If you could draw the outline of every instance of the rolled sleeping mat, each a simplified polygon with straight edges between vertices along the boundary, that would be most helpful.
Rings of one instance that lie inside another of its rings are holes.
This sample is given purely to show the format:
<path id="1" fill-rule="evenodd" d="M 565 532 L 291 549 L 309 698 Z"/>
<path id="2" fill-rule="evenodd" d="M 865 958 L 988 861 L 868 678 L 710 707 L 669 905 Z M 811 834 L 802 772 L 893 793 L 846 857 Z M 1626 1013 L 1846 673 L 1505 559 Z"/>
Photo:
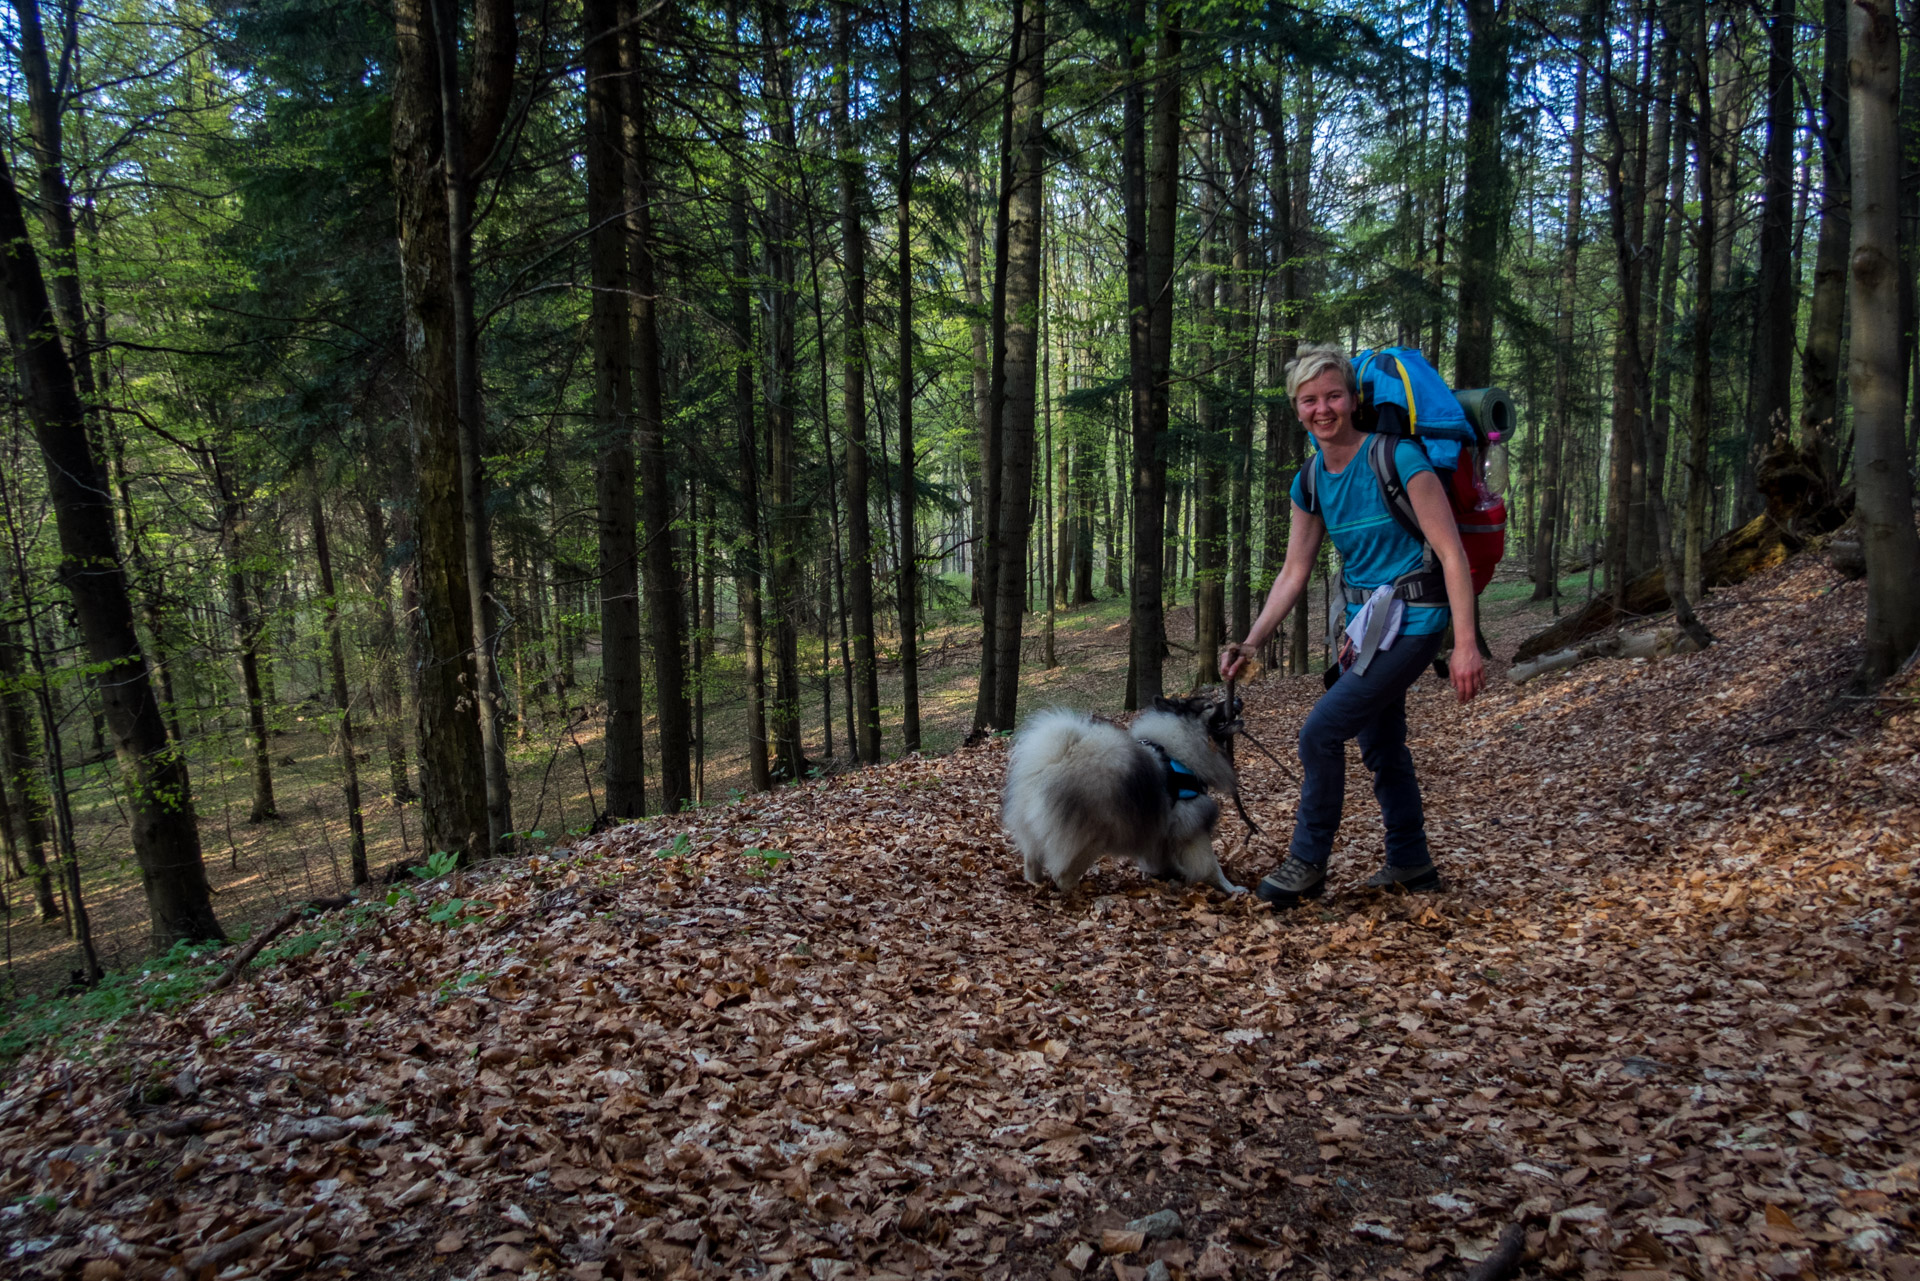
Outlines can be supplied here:
<path id="1" fill-rule="evenodd" d="M 1511 396 L 1503 389 L 1496 387 L 1454 391 L 1454 395 L 1482 441 L 1492 443 L 1510 440 L 1517 431 L 1517 412 Z"/>

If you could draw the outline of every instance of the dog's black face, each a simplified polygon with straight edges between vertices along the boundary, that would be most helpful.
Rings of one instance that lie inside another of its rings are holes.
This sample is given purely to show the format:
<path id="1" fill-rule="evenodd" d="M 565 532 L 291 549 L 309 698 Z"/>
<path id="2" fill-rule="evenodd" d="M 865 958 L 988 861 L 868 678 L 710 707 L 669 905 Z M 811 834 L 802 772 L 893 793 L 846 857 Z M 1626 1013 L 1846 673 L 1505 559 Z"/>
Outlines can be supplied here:
<path id="1" fill-rule="evenodd" d="M 1244 727 L 1240 714 L 1244 706 L 1244 701 L 1235 695 L 1230 705 L 1223 696 L 1215 698 L 1173 698 L 1157 697 L 1154 704 L 1157 710 L 1199 721 L 1217 748 L 1225 749 L 1232 737 Z"/>

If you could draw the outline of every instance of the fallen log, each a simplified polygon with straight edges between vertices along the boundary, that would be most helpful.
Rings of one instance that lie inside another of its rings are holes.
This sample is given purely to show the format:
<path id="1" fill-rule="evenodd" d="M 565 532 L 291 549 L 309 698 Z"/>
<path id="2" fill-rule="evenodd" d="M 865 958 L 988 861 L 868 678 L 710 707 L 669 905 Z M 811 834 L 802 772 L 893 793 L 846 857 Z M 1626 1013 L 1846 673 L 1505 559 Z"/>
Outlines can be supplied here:
<path id="1" fill-rule="evenodd" d="M 1634 633 L 1618 633 L 1516 664 L 1509 671 L 1509 679 L 1515 684 L 1522 684 L 1544 673 L 1570 668 L 1598 658 L 1662 658 L 1677 653 L 1695 652 L 1700 648 L 1693 638 L 1677 628 L 1664 627 L 1653 631 Z"/>
<path id="2" fill-rule="evenodd" d="M 1781 563 L 1805 547 L 1815 537 L 1839 526 L 1845 515 L 1839 507 L 1830 507 L 1824 520 L 1782 523 L 1767 513 L 1713 541 L 1702 555 L 1702 576 L 1708 587 L 1729 587 Z M 1629 582 L 1623 609 L 1617 608 L 1612 593 L 1596 597 L 1582 609 L 1524 640 L 1515 654 L 1516 664 L 1550 652 L 1567 649 L 1588 636 L 1660 614 L 1672 607 L 1662 572 L 1656 568 Z"/>
<path id="3" fill-rule="evenodd" d="M 269 942 L 308 914 L 345 907 L 355 901 L 351 894 L 303 902 L 290 908 L 242 948 L 228 968 L 211 986 L 211 990 L 221 990 L 231 985 L 245 968 Z"/>

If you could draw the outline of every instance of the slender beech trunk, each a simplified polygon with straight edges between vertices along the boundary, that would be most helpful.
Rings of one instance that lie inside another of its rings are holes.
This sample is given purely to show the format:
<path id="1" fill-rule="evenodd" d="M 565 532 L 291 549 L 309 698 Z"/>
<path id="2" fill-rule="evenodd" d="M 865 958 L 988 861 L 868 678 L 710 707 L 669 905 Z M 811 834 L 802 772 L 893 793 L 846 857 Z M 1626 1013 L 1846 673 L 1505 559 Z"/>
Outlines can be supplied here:
<path id="1" fill-rule="evenodd" d="M 971 604 L 984 609 L 982 564 L 986 543 L 986 498 L 989 487 L 985 463 L 992 451 L 989 432 L 992 362 L 988 349 L 989 309 L 984 286 L 983 240 L 984 234 L 977 168 L 969 163 L 965 177 L 967 201 L 966 251 L 962 261 L 963 286 L 967 296 L 976 448 L 980 464 L 971 487 L 972 522 L 969 561 Z"/>
<path id="2" fill-rule="evenodd" d="M 1219 193 L 1223 185 L 1219 165 L 1219 114 L 1213 93 L 1207 93 L 1205 139 L 1196 144 L 1203 168 L 1199 217 L 1205 235 L 1196 260 L 1191 360 L 1197 372 L 1195 414 L 1193 589 L 1195 635 L 1192 686 L 1196 688 L 1214 678 L 1218 668 L 1215 657 L 1225 641 L 1225 572 L 1227 557 L 1228 442 L 1222 439 L 1224 416 L 1220 411 L 1220 381 L 1214 370 L 1217 349 L 1220 241 Z"/>
<path id="3" fill-rule="evenodd" d="M 1575 91 L 1566 221 L 1563 242 L 1559 312 L 1557 316 L 1552 401 L 1542 444 L 1541 496 L 1533 548 L 1533 601 L 1544 600 L 1554 595 L 1558 578 L 1559 547 L 1554 536 L 1562 504 L 1561 471 L 1563 444 L 1570 432 L 1572 366 L 1577 354 L 1573 342 L 1584 187 L 1585 135 L 1588 75 L 1584 65 L 1575 65 Z"/>
<path id="4" fill-rule="evenodd" d="M 244 538 L 246 521 L 245 509 L 225 457 L 217 449 L 207 451 L 220 501 L 220 544 L 225 565 L 229 618 L 234 639 L 251 745 L 253 795 L 248 822 L 256 824 L 277 819 L 270 756 L 270 743 L 265 714 L 265 699 L 260 675 L 259 646 L 262 629 L 246 582 Z"/>
<path id="5" fill-rule="evenodd" d="M 727 10 L 728 38 L 734 48 L 731 87 L 735 148 L 728 161 L 731 166 L 728 209 L 731 268 L 728 282 L 733 343 L 733 404 L 739 473 L 741 524 L 734 559 L 734 575 L 742 633 L 742 646 L 747 688 L 747 756 L 750 785 L 757 792 L 771 789 L 765 700 L 764 627 L 762 608 L 762 527 L 756 423 L 753 392 L 754 378 L 753 308 L 748 283 L 753 271 L 748 225 L 748 198 L 741 167 L 746 108 L 740 85 L 739 16 L 731 4 Z"/>
<path id="6" fill-rule="evenodd" d="M 34 726 L 33 715 L 23 691 L 22 654 L 9 619 L 0 616 L 0 785 L 7 793 L 19 844 L 23 849 L 41 921 L 57 920 L 61 912 L 55 899 L 53 875 L 47 861 L 47 808 L 44 791 L 38 784 L 40 764 L 32 744 Z M 11 590 L 0 596 L 0 608 L 10 608 L 14 594 Z M 14 576 L 8 570 L 4 576 L 10 590 Z"/>
<path id="7" fill-rule="evenodd" d="M 1707 0 L 1694 0 L 1693 136 L 1701 201 L 1695 241 L 1696 269 L 1692 355 L 1687 517 L 1682 585 L 1689 600 L 1699 600 L 1703 591 L 1702 561 L 1707 539 L 1710 494 L 1709 451 L 1713 422 L 1711 345 L 1713 336 L 1714 272 L 1713 258 L 1717 235 L 1712 89 Z"/>
<path id="8" fill-rule="evenodd" d="M 991 724 L 1000 729 L 1013 729 L 1017 709 L 1023 616 L 1027 605 L 1026 572 L 1032 521 L 1034 450 L 1038 391 L 1044 160 L 1043 112 L 1046 9 L 1043 0 L 1025 0 L 1019 66 L 1013 84 L 1013 124 L 1015 143 L 1008 210 L 1004 314 L 1004 387 L 1000 541 L 994 640 L 996 690 Z"/>
<path id="9" fill-rule="evenodd" d="M 16 376 L 41 451 L 61 549 L 59 576 L 70 597 L 90 661 L 98 671 L 101 696 L 124 775 L 133 849 L 146 890 L 154 948 L 162 951 L 181 940 L 224 938 L 211 906 L 186 761 L 169 738 L 134 626 L 133 610 L 116 543 L 112 499 L 105 473 L 88 440 L 84 412 L 9 168 L 0 157 L 0 306 L 4 308 Z"/>
<path id="10" fill-rule="evenodd" d="M 362 513 L 368 540 L 368 581 L 377 606 L 373 616 L 373 653 L 393 803 L 397 806 L 415 798 L 409 779 L 404 722 L 405 709 L 399 672 L 401 653 L 400 630 L 393 613 L 391 571 L 388 564 L 389 546 L 385 521 L 377 498 L 362 498 Z"/>
<path id="11" fill-rule="evenodd" d="M 1223 380 L 1229 391 L 1232 484 L 1230 503 L 1229 563 L 1227 568 L 1229 632 L 1234 638 L 1243 637 L 1251 625 L 1252 472 L 1252 409 L 1254 386 L 1254 363 L 1251 343 L 1258 330 L 1251 279 L 1251 217 L 1249 200 L 1251 160 L 1236 48 L 1234 74 L 1229 83 L 1230 107 L 1226 119 L 1226 155 L 1230 171 L 1228 224 L 1229 264 L 1226 341 L 1230 357 Z M 1217 668 L 1209 671 L 1203 684 L 1217 679 Z"/>
<path id="12" fill-rule="evenodd" d="M 1183 89 L 1180 73 L 1182 12 L 1178 4 L 1166 4 L 1160 14 L 1149 152 L 1144 45 L 1147 38 L 1145 0 L 1133 0 L 1129 13 L 1127 60 L 1129 70 L 1123 120 L 1123 158 L 1129 298 L 1132 417 L 1133 572 L 1130 589 L 1130 663 L 1126 707 L 1145 707 L 1164 693 L 1165 634 L 1163 546 L 1166 540 L 1166 462 L 1160 451 L 1169 423 L 1173 256 Z"/>
<path id="13" fill-rule="evenodd" d="M 1610 144 L 1605 159 L 1610 228 L 1615 251 L 1618 319 L 1614 328 L 1612 360 L 1613 381 L 1607 493 L 1606 584 L 1622 607 L 1634 567 L 1632 553 L 1634 480 L 1640 469 L 1639 434 L 1645 429 L 1639 413 L 1644 402 L 1634 378 L 1640 355 L 1640 318 L 1646 260 L 1643 252 L 1645 137 L 1638 124 L 1651 83 L 1651 70 L 1643 72 L 1636 41 L 1628 104 L 1641 103 L 1641 110 L 1625 120 L 1615 81 L 1610 43 L 1603 45 L 1602 101 Z"/>
<path id="14" fill-rule="evenodd" d="M 602 694 L 606 701 L 603 774 L 606 816 L 614 821 L 645 816 L 643 681 L 636 509 L 632 372 L 633 360 L 623 147 L 625 69 L 618 0 L 587 0 L 585 7 L 585 155 L 589 261 L 591 276 L 590 327 L 593 382 L 597 564 L 602 661 Z"/>
<path id="15" fill-rule="evenodd" d="M 910 144 L 913 115 L 911 68 L 911 0 L 900 0 L 897 34 L 898 129 L 896 195 L 896 249 L 898 257 L 898 396 L 897 431 L 899 458 L 899 551 L 896 588 L 903 706 L 903 748 L 909 752 L 919 751 L 921 743 L 918 670 L 918 639 L 920 579 L 917 521 L 917 470 L 914 413 L 911 205 L 914 166 Z"/>
<path id="16" fill-rule="evenodd" d="M 1912 480 L 1905 442 L 1903 350 L 1897 325 L 1855 324 L 1849 343 L 1848 386 L 1854 424 L 1857 513 L 1867 567 L 1868 604 L 1864 655 L 1855 677 L 1856 686 L 1869 689 L 1897 671 L 1920 644 L 1920 539 L 1915 533 Z M 1899 271 L 1898 232 L 1901 169 L 1897 115 L 1900 46 L 1898 21 L 1891 0 L 1855 0 L 1849 15 L 1848 69 L 1852 174 L 1852 242 L 1849 305 L 1855 317 L 1887 317 L 1897 314 Z"/>
<path id="17" fill-rule="evenodd" d="M 1790 427 L 1793 341 L 1797 318 L 1791 254 L 1794 140 L 1794 37 L 1798 19 L 1796 0 L 1772 0 L 1766 90 L 1766 140 L 1763 158 L 1756 290 L 1754 299 L 1755 333 L 1750 368 L 1751 387 L 1746 428 L 1747 445 L 1737 474 L 1736 523 L 1743 523 L 1759 512 L 1761 504 L 1755 484 L 1755 461 L 1776 433 L 1787 433 Z"/>
<path id="18" fill-rule="evenodd" d="M 369 873 L 345 657 L 340 631 L 339 607 L 329 541 L 322 505 L 317 488 L 310 499 L 310 519 L 324 603 L 323 613 L 328 642 L 332 695 L 340 720 L 337 740 L 343 777 L 342 786 L 348 817 L 352 884 L 357 886 L 369 883 Z"/>
<path id="19" fill-rule="evenodd" d="M 444 136 L 438 52 L 429 0 L 397 0 L 391 153 L 393 157 L 406 340 L 415 491 L 411 517 L 416 608 L 410 611 L 417 641 L 416 741 L 419 747 L 423 837 L 427 850 L 478 856 L 487 849 L 489 816 L 472 653 L 474 630 L 465 541 L 448 194 L 443 165 Z"/>
<path id="20" fill-rule="evenodd" d="M 1015 87 L 1022 63 L 1022 44 L 1025 35 L 1024 0 L 1014 0 L 1006 84 L 1004 92 L 996 199 L 994 268 L 989 323 L 990 365 L 986 423 L 982 433 L 981 473 L 984 496 L 982 506 L 984 544 L 978 547 L 979 590 L 982 612 L 982 646 L 980 676 L 973 722 L 975 731 L 997 727 L 999 583 L 1001 564 L 1006 379 L 1007 271 L 1010 201 L 1013 192 Z"/>
<path id="21" fill-rule="evenodd" d="M 874 562 L 870 524 L 870 491 L 865 392 L 868 353 L 864 159 L 853 135 L 850 104 L 857 22 L 851 4 L 842 0 L 834 8 L 834 30 L 838 68 L 833 82 L 831 111 L 837 154 L 843 273 L 847 312 L 843 337 L 843 409 L 846 456 L 848 602 L 853 660 L 853 713 L 857 737 L 850 747 L 856 760 L 874 763 L 881 757 L 873 595 Z"/>
<path id="22" fill-rule="evenodd" d="M 631 238 L 634 399 L 642 545 L 641 563 L 653 653 L 662 804 L 667 813 L 677 812 L 693 799 L 690 746 L 692 726 L 686 683 L 684 586 L 674 558 L 673 501 L 662 384 L 653 221 L 652 101 L 637 26 L 625 24 L 629 65 L 626 152 L 628 230 Z"/>
<path id="23" fill-rule="evenodd" d="M 1847 78 L 1848 3 L 1844 0 L 1824 0 L 1824 66 L 1821 79 L 1822 191 L 1813 285 L 1801 370 L 1802 408 L 1800 418 L 1803 441 L 1815 451 L 1832 487 L 1837 490 L 1840 476 L 1839 445 L 1839 391 L 1842 336 L 1848 300 L 1847 260 L 1851 230 L 1851 165 L 1849 157 L 1849 108 Z"/>
<path id="24" fill-rule="evenodd" d="M 803 586 L 799 544 L 804 518 L 796 496 L 796 330 L 798 299 L 794 217 L 786 187 L 786 167 L 796 155 L 793 64 L 787 53 L 790 17 L 784 1 L 767 5 L 762 20 L 766 32 L 763 104 L 777 160 L 765 199 L 768 350 L 766 405 L 768 445 L 767 501 L 771 533 L 769 595 L 773 609 L 775 691 L 770 719 L 776 775 L 792 782 L 805 777 L 807 767 L 802 748 L 801 687 L 798 663 L 798 616 Z"/>

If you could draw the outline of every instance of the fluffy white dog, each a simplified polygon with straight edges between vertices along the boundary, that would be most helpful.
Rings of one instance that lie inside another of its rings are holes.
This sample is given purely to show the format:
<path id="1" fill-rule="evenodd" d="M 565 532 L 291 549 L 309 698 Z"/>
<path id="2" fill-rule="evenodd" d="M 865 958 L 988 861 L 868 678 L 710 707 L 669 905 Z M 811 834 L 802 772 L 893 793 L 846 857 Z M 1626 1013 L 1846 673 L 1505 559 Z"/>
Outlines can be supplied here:
<path id="1" fill-rule="evenodd" d="M 1038 885 L 1049 876 L 1061 891 L 1071 891 L 1103 854 L 1130 858 L 1149 876 L 1211 885 L 1234 895 L 1245 891 L 1224 878 L 1211 842 L 1220 811 L 1208 790 L 1236 793 L 1237 779 L 1226 746 L 1239 727 L 1238 709 L 1216 700 L 1159 698 L 1127 728 L 1059 708 L 1035 714 L 1014 738 L 1004 794 L 1002 820 L 1023 855 L 1026 880 Z"/>

